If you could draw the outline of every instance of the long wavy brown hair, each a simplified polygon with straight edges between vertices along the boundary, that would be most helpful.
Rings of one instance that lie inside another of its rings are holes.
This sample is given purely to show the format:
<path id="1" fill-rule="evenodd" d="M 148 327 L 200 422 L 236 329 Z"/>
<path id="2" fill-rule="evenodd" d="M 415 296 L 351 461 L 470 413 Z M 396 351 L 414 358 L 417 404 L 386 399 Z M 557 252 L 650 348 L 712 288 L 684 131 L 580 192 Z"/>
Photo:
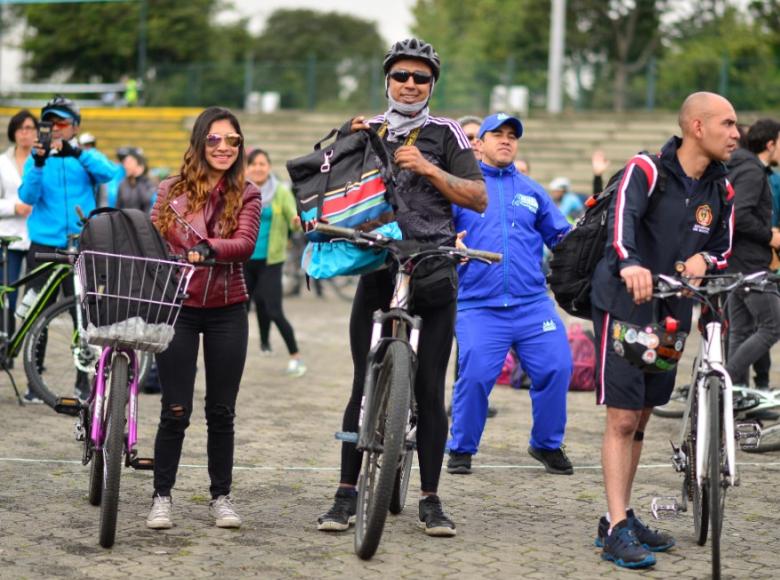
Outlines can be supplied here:
<path id="1" fill-rule="evenodd" d="M 242 207 L 245 178 L 245 152 L 243 143 L 243 134 L 238 121 L 234 114 L 227 109 L 219 107 L 210 107 L 202 112 L 197 118 L 192 129 L 189 146 L 185 154 L 179 175 L 179 180 L 170 188 L 165 201 L 161 207 L 155 224 L 163 235 L 173 226 L 175 214 L 169 201 L 185 193 L 187 197 L 187 215 L 199 211 L 205 206 L 211 192 L 208 183 L 209 166 L 205 156 L 206 137 L 213 122 L 227 119 L 232 124 L 235 131 L 242 136 L 242 140 L 236 160 L 223 176 L 223 190 L 224 208 L 219 221 L 220 238 L 230 237 L 237 227 L 239 213 Z"/>

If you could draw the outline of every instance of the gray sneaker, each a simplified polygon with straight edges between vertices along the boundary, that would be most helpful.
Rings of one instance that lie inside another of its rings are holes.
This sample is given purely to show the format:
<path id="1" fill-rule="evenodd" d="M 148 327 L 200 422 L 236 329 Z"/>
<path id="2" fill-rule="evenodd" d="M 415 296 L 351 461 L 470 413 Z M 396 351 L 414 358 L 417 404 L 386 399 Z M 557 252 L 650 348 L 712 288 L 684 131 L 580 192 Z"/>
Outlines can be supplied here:
<path id="1" fill-rule="evenodd" d="M 232 502 L 232 497 L 229 495 L 222 495 L 213 500 L 209 504 L 209 512 L 211 516 L 215 518 L 217 527 L 224 528 L 238 528 L 242 525 L 242 520 L 236 512 Z"/>
<path id="2" fill-rule="evenodd" d="M 153 499 L 153 504 L 146 522 L 147 527 L 151 529 L 170 529 L 173 525 L 171 517 L 172 509 L 172 498 L 169 496 L 159 496 L 155 495 Z"/>

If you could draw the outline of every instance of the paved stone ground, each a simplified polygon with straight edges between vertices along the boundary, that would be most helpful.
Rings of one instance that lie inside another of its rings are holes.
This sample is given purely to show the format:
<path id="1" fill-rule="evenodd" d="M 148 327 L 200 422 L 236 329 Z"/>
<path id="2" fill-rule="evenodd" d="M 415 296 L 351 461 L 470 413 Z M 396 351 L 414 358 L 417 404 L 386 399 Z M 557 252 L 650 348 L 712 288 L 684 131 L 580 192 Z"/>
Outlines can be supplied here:
<path id="1" fill-rule="evenodd" d="M 7 379 L 0 379 L 0 423 L 3 432 L 0 465 L 0 578 L 113 578 L 298 577 L 619 578 L 639 575 L 656 578 L 705 578 L 709 576 L 709 546 L 699 547 L 694 542 L 692 516 L 685 514 L 660 526 L 676 535 L 679 544 L 671 553 L 659 555 L 657 567 L 645 572 L 628 572 L 602 561 L 593 541 L 598 518 L 605 510 L 599 461 L 603 409 L 595 407 L 592 393 L 570 393 L 567 449 L 577 468 L 571 477 L 547 475 L 526 453 L 530 416 L 528 393 L 497 386 L 492 399 L 500 414 L 489 422 L 473 476 L 442 475 L 440 494 L 459 528 L 456 539 L 427 538 L 417 527 L 415 494 L 411 493 L 405 512 L 389 518 L 378 554 L 368 563 L 354 556 L 352 533 L 328 534 L 315 531 L 315 517 L 329 506 L 338 476 L 339 445 L 333 440 L 349 390 L 351 367 L 346 340 L 348 305 L 331 296 L 322 301 L 309 294 L 286 302 L 310 371 L 304 378 L 292 380 L 284 376 L 286 361 L 280 336 L 274 335 L 275 357 L 261 357 L 254 327 L 248 367 L 239 400 L 234 496 L 246 524 L 238 531 L 215 529 L 207 514 L 208 487 L 202 402 L 198 399 L 175 492 L 175 528 L 158 533 L 143 526 L 152 491 L 150 472 L 123 472 L 117 543 L 110 551 L 98 547 L 98 510 L 86 503 L 87 469 L 79 464 L 80 448 L 72 436 L 73 421 L 40 406 L 17 407 Z M 777 578 L 780 519 L 777 490 L 780 479 L 780 454 L 750 456 L 740 453 L 742 485 L 728 495 L 723 537 L 724 578 Z M 635 487 L 634 506 L 646 521 L 652 496 L 677 494 L 681 479 L 670 466 L 668 441 L 677 423 L 654 418 L 646 440 L 646 449 Z M 144 395 L 141 402 L 141 455 L 149 455 L 160 405 L 156 396 Z M 419 482 L 414 471 L 412 487 Z"/>

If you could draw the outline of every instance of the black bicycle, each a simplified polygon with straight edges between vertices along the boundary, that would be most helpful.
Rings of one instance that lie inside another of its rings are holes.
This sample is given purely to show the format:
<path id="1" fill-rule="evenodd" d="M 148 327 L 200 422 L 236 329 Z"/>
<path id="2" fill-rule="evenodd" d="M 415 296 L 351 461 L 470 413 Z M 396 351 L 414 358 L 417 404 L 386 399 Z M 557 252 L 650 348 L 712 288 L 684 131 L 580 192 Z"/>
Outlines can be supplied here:
<path id="1" fill-rule="evenodd" d="M 490 252 L 432 245 L 393 239 L 374 233 L 366 233 L 351 229 L 317 224 L 315 230 L 332 237 L 332 241 L 346 241 L 366 249 L 386 250 L 396 263 L 395 287 L 389 309 L 385 312 L 378 310 L 374 313 L 371 344 L 368 360 L 358 434 L 340 434 L 340 438 L 357 442 L 357 451 L 364 453 L 358 489 L 354 547 L 357 555 L 366 561 L 374 555 L 380 542 L 388 511 L 397 515 L 404 509 L 416 443 L 416 406 L 413 387 L 417 364 L 417 348 L 423 320 L 409 313 L 409 289 L 415 267 L 427 259 L 444 257 L 456 262 L 468 259 L 475 259 L 491 263 L 500 261 L 503 255 Z M 390 332 L 383 333 L 383 328 L 391 328 Z"/>

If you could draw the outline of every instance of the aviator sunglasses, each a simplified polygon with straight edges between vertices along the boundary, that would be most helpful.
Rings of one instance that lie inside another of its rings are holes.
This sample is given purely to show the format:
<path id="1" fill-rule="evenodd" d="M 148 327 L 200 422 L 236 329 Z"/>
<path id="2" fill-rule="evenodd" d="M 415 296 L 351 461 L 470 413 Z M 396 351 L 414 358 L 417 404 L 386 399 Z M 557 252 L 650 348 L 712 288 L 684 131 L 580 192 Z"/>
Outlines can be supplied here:
<path id="1" fill-rule="evenodd" d="M 225 142 L 229 147 L 237 147 L 241 145 L 242 141 L 242 135 L 235 133 L 230 133 L 223 135 L 215 133 L 211 133 L 206 136 L 205 142 L 207 147 L 212 148 L 216 147 L 222 142 L 223 138 Z"/>
<path id="2" fill-rule="evenodd" d="M 420 72 L 412 72 L 404 70 L 397 70 L 389 72 L 389 77 L 397 82 L 404 83 L 411 77 L 415 85 L 423 85 L 431 83 L 433 75 Z"/>

